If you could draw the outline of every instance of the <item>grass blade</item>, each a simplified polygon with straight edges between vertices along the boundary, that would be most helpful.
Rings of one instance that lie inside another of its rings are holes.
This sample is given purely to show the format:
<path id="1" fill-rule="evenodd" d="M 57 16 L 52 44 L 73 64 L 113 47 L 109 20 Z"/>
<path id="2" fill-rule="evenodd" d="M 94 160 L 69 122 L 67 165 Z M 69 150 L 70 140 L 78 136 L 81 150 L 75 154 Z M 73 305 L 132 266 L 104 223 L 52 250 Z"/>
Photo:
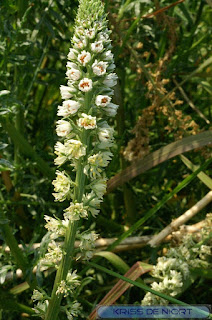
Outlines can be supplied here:
<path id="1" fill-rule="evenodd" d="M 123 259 L 121 259 L 118 255 L 113 253 L 113 252 L 106 251 L 103 251 L 95 253 L 95 256 L 100 256 L 105 258 L 106 259 L 115 267 L 122 273 L 124 274 L 130 267 L 125 263 Z"/>
<path id="2" fill-rule="evenodd" d="M 119 280 L 115 285 L 106 295 L 99 303 L 99 305 L 111 305 L 117 301 L 120 297 L 131 285 L 123 280 Z M 142 262 L 136 262 L 126 273 L 124 276 L 132 280 L 135 280 L 142 275 L 152 270 L 152 266 Z M 97 314 L 96 313 L 96 307 L 89 316 L 89 320 L 93 320 L 96 319 Z"/>
<path id="3" fill-rule="evenodd" d="M 212 179 L 207 175 L 203 172 L 200 172 L 197 176 L 208 188 L 212 190 Z M 182 155 L 180 157 L 183 162 L 187 167 L 193 171 L 193 172 L 199 168 L 199 166 L 194 165 L 189 159 Z"/>

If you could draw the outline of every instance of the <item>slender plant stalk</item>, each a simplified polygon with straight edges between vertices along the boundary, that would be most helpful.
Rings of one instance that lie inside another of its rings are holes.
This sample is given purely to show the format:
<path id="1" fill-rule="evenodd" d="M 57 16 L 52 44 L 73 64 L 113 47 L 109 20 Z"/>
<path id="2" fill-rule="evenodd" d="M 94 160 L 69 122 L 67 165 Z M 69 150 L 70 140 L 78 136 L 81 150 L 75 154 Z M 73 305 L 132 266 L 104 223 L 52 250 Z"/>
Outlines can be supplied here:
<path id="1" fill-rule="evenodd" d="M 74 248 L 75 238 L 79 223 L 79 221 L 74 222 L 70 221 L 68 227 L 65 238 L 64 245 L 64 252 L 67 254 L 64 254 L 60 265 L 57 271 L 53 288 L 51 298 L 48 309 L 46 315 L 45 320 L 56 320 L 58 316 L 60 304 L 61 303 L 62 295 L 57 295 L 58 284 L 64 279 L 66 279 L 69 270 L 71 269 L 74 252 Z M 77 170 L 75 183 L 76 185 L 74 189 L 74 198 L 73 200 L 79 203 L 82 201 L 82 197 L 84 193 L 85 178 L 87 178 L 83 172 L 84 163 L 82 159 L 78 166 Z M 83 131 L 82 143 L 87 144 L 89 136 L 87 132 Z M 87 93 L 85 99 L 85 107 L 87 112 L 90 101 L 89 93 Z"/>

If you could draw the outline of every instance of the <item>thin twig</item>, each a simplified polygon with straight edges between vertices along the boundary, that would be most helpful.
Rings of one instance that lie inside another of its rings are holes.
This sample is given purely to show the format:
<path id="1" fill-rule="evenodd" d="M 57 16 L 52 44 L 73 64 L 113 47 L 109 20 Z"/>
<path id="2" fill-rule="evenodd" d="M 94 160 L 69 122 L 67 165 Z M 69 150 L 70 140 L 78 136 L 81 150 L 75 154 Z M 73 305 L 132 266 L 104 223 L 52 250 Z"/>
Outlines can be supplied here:
<path id="1" fill-rule="evenodd" d="M 173 81 L 181 93 L 184 98 L 192 109 L 196 111 L 200 116 L 200 117 L 204 119 L 207 124 L 210 124 L 210 122 L 204 115 L 194 104 L 188 97 L 183 89 L 176 80 L 177 79 L 173 79 Z"/>
<path id="2" fill-rule="evenodd" d="M 149 242 L 148 244 L 153 247 L 158 245 L 159 244 L 170 234 L 178 228 L 183 224 L 189 220 L 208 204 L 212 201 L 212 191 L 211 191 L 207 193 L 205 197 L 204 197 L 191 208 L 188 210 L 182 215 L 173 221 L 158 234 L 153 237 Z"/>

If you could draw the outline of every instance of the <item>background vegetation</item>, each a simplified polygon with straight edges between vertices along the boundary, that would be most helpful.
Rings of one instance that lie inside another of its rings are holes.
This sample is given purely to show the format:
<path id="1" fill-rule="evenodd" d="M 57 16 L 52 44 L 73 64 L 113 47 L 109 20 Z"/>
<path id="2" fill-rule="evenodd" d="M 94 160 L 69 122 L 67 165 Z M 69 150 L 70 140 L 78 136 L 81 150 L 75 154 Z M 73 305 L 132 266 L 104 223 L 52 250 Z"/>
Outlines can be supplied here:
<path id="1" fill-rule="evenodd" d="M 119 81 L 115 91 L 115 101 L 120 107 L 115 121 L 117 146 L 114 150 L 114 156 L 107 173 L 109 178 L 108 191 L 101 208 L 101 213 L 94 222 L 88 221 L 103 238 L 151 235 L 157 234 L 173 220 L 182 214 L 205 196 L 211 187 L 211 181 L 208 176 L 200 179 L 196 172 L 191 179 L 191 163 L 204 170 L 205 174 L 209 175 L 210 151 L 209 146 L 212 136 L 210 125 L 212 112 L 211 105 L 211 77 L 212 73 L 211 42 L 211 21 L 212 5 L 210 0 L 183 1 L 159 0 L 104 0 L 110 26 Z M 45 244 L 38 250 L 34 250 L 33 243 L 40 243 L 45 234 L 44 221 L 44 214 L 61 216 L 66 204 L 54 202 L 51 182 L 54 177 L 54 159 L 53 148 L 56 141 L 55 127 L 57 106 L 61 103 L 59 86 L 65 83 L 66 60 L 72 34 L 78 2 L 62 0 L 40 0 L 36 1 L 16 0 L 2 0 L 0 6 L 0 106 L 1 137 L 0 148 L 1 185 L 0 193 L 1 217 L 1 239 L 0 304 L 1 311 L 0 319 L 24 319 L 29 311 L 28 307 L 32 307 L 31 290 L 25 282 L 30 276 L 27 270 L 32 269 L 45 250 Z M 131 268 L 138 260 L 154 266 L 158 256 L 165 254 L 166 248 L 174 244 L 164 243 L 156 248 L 146 246 L 132 250 L 130 247 L 116 254 L 123 260 L 117 262 L 113 255 L 99 260 L 100 265 L 123 274 L 126 269 L 124 262 Z M 85 273 L 89 276 L 81 294 L 81 302 L 87 315 L 91 312 L 93 308 L 115 284 L 115 278 L 90 266 Z M 208 282 L 210 273 L 201 274 L 180 297 L 182 301 L 194 304 L 209 303 L 210 289 Z M 145 293 L 139 288 L 131 287 L 116 301 L 127 304 L 140 303 Z M 36 275 L 39 285 L 51 290 L 54 274 L 50 273 L 46 279 L 38 271 Z M 188 223 L 194 224 L 204 219 L 210 208 L 206 207 Z M 24 247 L 24 254 L 21 260 L 15 255 L 17 242 Z M 23 270 L 24 276 L 20 278 L 15 276 L 17 267 Z M 148 284 L 152 281 L 148 273 L 141 278 Z M 185 155 L 191 162 L 190 166 L 181 155 L 188 151 Z M 9 281 L 6 277 L 9 271 L 13 274 Z M 83 263 L 79 268 L 85 271 Z M 7 244 L 11 249 L 5 251 Z M 170 145 L 176 141 L 180 143 Z"/>

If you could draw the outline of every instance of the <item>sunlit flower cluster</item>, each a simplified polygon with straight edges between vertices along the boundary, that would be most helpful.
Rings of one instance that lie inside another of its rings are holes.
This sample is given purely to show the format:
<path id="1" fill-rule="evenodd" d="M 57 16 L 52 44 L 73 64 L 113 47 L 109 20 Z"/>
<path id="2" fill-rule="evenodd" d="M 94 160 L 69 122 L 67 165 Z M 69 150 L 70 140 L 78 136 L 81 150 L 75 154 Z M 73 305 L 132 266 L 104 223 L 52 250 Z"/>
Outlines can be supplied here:
<path id="1" fill-rule="evenodd" d="M 49 244 L 48 247 L 48 251 L 45 255 L 40 261 L 40 265 L 42 270 L 49 269 L 47 268 L 53 266 L 57 267 L 62 258 L 63 252 L 60 244 L 56 243 L 53 239 Z"/>
<path id="2" fill-rule="evenodd" d="M 205 225 L 201 233 L 200 243 L 191 235 L 186 235 L 184 236 L 181 244 L 177 247 L 169 249 L 166 256 L 159 257 L 156 265 L 153 269 L 152 276 L 160 281 L 151 283 L 151 288 L 157 291 L 174 297 L 180 294 L 183 290 L 186 284 L 191 283 L 195 279 L 192 277 L 191 270 L 193 268 L 208 268 L 209 266 L 208 258 L 210 257 L 211 253 L 211 247 L 210 243 L 203 244 L 208 238 L 211 231 L 212 221 L 212 215 L 208 215 L 205 221 Z M 169 302 L 149 292 L 148 292 L 142 301 L 142 305 L 165 305 Z"/>
<path id="3" fill-rule="evenodd" d="M 81 257 L 83 257 L 83 260 L 88 260 L 92 258 L 93 256 L 93 250 L 95 247 L 95 241 L 97 240 L 98 236 L 94 231 L 90 231 L 92 232 L 85 232 L 82 234 L 80 236 L 81 241 L 79 245 L 81 253 Z"/>
<path id="4" fill-rule="evenodd" d="M 56 292 L 57 295 L 62 294 L 64 295 L 64 297 L 68 296 L 68 294 L 72 293 L 75 288 L 80 285 L 79 277 L 76 273 L 76 269 L 75 271 L 71 272 L 68 273 L 66 279 L 67 280 L 62 280 L 59 285 Z"/>

